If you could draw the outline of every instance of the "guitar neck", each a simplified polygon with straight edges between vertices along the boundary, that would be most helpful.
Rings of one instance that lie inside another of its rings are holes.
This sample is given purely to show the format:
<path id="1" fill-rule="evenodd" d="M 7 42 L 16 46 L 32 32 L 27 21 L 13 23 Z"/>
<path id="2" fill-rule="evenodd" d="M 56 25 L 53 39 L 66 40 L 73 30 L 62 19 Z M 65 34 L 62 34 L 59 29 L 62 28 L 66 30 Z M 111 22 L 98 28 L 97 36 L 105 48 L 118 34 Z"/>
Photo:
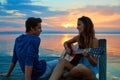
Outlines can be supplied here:
<path id="1" fill-rule="evenodd" d="M 88 48 L 84 49 L 79 49 L 76 51 L 73 52 L 76 54 L 81 54 L 85 52 L 90 52 L 90 49 L 92 48 Z"/>
<path id="2" fill-rule="evenodd" d="M 105 51 L 101 48 L 87 48 L 85 49 L 79 49 L 76 51 L 73 52 L 76 54 L 81 54 L 85 52 L 92 54 L 100 55 L 104 53 L 102 52 Z"/>

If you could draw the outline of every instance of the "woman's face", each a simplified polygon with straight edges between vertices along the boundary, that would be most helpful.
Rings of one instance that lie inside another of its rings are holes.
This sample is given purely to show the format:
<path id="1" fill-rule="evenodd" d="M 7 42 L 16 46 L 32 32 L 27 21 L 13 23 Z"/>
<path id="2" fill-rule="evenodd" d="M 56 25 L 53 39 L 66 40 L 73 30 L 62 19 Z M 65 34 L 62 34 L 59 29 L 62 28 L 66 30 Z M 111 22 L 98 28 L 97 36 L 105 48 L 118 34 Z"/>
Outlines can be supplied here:
<path id="1" fill-rule="evenodd" d="M 84 31 L 84 23 L 82 21 L 78 20 L 77 24 L 77 28 L 79 32 L 80 33 Z"/>

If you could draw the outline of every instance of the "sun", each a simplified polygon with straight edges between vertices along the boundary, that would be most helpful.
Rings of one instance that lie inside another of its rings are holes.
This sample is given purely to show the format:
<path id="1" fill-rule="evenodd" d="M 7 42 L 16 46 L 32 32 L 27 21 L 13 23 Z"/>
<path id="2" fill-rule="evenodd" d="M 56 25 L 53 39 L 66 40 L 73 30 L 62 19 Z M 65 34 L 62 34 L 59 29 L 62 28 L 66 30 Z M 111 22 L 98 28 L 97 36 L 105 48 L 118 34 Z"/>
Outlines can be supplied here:
<path id="1" fill-rule="evenodd" d="M 71 24 L 64 24 L 63 27 L 67 28 L 71 27 Z"/>

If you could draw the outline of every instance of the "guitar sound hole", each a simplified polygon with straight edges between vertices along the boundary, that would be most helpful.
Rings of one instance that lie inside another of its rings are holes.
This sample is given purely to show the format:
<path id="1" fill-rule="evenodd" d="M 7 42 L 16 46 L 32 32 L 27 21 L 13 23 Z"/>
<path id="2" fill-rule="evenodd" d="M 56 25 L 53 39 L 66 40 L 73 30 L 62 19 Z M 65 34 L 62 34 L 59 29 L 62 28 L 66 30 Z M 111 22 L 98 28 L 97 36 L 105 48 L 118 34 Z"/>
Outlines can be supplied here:
<path id="1" fill-rule="evenodd" d="M 70 63 L 74 65 L 77 65 L 79 63 L 80 59 L 83 55 L 79 54 L 76 54 L 74 58 Z"/>

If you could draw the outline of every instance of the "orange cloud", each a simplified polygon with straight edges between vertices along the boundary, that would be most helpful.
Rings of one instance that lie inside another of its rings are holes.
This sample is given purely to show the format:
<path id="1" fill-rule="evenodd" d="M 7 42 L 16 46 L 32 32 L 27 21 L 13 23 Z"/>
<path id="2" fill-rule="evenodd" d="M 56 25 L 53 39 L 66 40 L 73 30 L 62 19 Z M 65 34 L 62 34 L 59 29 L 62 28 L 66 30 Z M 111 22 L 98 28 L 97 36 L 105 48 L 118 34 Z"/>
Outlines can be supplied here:
<path id="1" fill-rule="evenodd" d="M 18 24 L 25 24 L 25 21 L 21 20 L 0 20 L 0 22 L 6 22 Z"/>
<path id="2" fill-rule="evenodd" d="M 63 25 L 70 24 L 72 28 L 73 27 L 76 27 L 77 18 L 78 18 L 84 15 L 85 16 L 87 16 L 91 18 L 95 26 L 95 28 L 113 28 L 120 29 L 119 27 L 120 23 L 119 22 L 115 23 L 115 21 L 120 20 L 120 16 L 119 5 L 118 7 L 114 7 L 113 5 L 113 7 L 103 6 L 99 7 L 93 6 L 87 6 L 89 7 L 81 8 L 67 11 L 69 12 L 63 15 L 59 15 L 50 17 L 44 18 L 46 22 L 44 24 L 48 26 L 54 27 L 58 26 L 62 28 L 63 27 L 65 26 Z"/>
<path id="3" fill-rule="evenodd" d="M 25 27 L 17 28 L 10 27 L 6 27 L 4 28 L 0 28 L 0 31 L 25 31 Z"/>

